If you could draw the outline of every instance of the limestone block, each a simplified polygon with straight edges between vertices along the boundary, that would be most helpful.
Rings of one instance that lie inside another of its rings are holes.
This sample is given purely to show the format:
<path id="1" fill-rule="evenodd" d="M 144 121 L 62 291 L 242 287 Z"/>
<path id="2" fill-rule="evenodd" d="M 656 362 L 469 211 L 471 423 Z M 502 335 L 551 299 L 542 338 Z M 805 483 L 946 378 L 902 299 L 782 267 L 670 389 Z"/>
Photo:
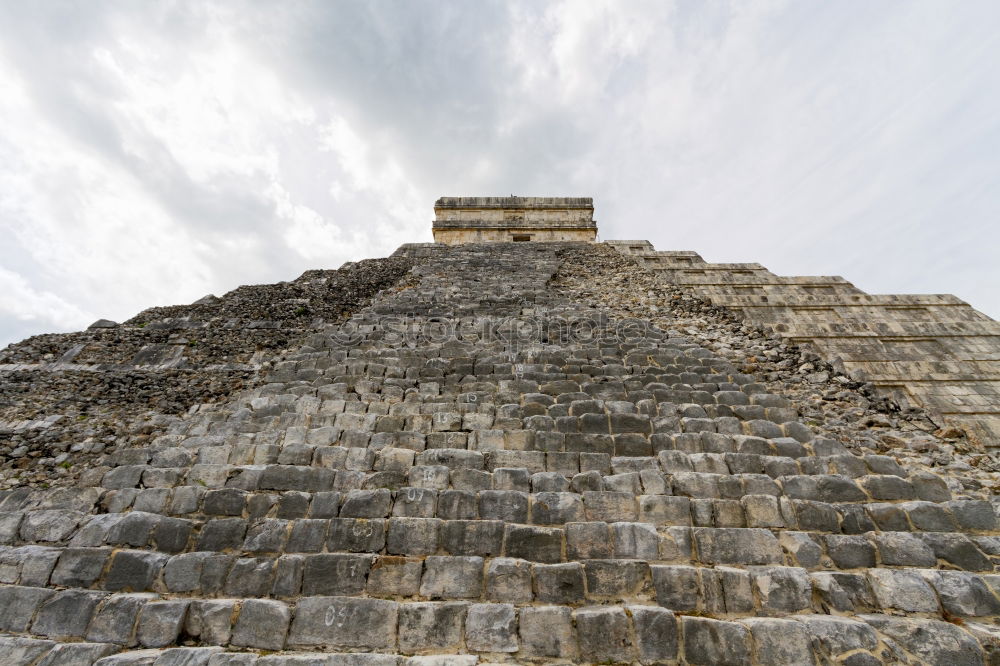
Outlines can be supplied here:
<path id="1" fill-rule="evenodd" d="M 400 606 L 398 616 L 399 650 L 406 653 L 411 653 L 430 650 L 455 650 L 461 647 L 463 640 L 463 630 L 468 603 L 460 602 L 430 602 L 426 603 L 405 603 Z"/>
<path id="2" fill-rule="evenodd" d="M 877 604 L 884 609 L 893 609 L 909 612 L 938 613 L 940 609 L 934 590 L 915 572 L 905 570 L 883 569 L 870 569 L 867 573 Z"/>
<path id="3" fill-rule="evenodd" d="M 155 601 L 145 604 L 140 611 L 136 636 L 139 644 L 145 647 L 164 647 L 175 643 L 183 625 L 187 610 L 191 602 L 184 600 L 174 601 Z"/>
<path id="4" fill-rule="evenodd" d="M 287 640 L 288 647 L 304 647 L 327 646 L 366 648 L 370 650 L 395 650 L 399 605 L 394 601 L 343 597 L 306 597 L 298 602 Z"/>
<path id="5" fill-rule="evenodd" d="M 577 562 L 561 564 L 537 564 L 533 566 L 534 593 L 537 600 L 546 603 L 555 603 L 564 604 L 575 603 L 583 600 L 585 587 L 583 566 Z"/>
<path id="6" fill-rule="evenodd" d="M 570 609 L 566 607 L 550 606 L 521 607 L 519 623 L 520 650 L 518 654 L 526 657 L 574 659 L 577 654 L 577 643 Z"/>
<path id="7" fill-rule="evenodd" d="M 306 556 L 303 570 L 302 585 L 303 594 L 331 596 L 360 594 L 365 588 L 373 556 L 364 554 L 324 553 Z"/>
<path id="8" fill-rule="evenodd" d="M 881 615 L 866 615 L 861 618 L 873 626 L 881 633 L 900 643 L 904 648 L 929 664 L 948 664 L 952 666 L 971 666 L 983 663 L 983 651 L 976 640 L 957 626 L 937 620 L 898 618 Z"/>
<path id="9" fill-rule="evenodd" d="M 104 582 L 104 589 L 111 591 L 131 591 L 140 592 L 152 589 L 152 583 L 156 580 L 169 557 L 161 553 L 147 551 L 129 550 L 120 550 L 114 554 L 107 576 Z"/>
<path id="10" fill-rule="evenodd" d="M 645 606 L 629 605 L 626 610 L 631 614 L 635 633 L 635 645 L 640 661 L 645 664 L 667 663 L 676 658 L 678 650 L 677 621 L 673 613 L 665 609 L 652 606 Z"/>
<path id="11" fill-rule="evenodd" d="M 739 624 L 698 617 L 685 616 L 681 618 L 685 657 L 691 665 L 718 666 L 740 666 L 751 662 L 750 639 L 750 631 Z"/>
<path id="12" fill-rule="evenodd" d="M 531 565 L 523 560 L 502 557 L 490 559 L 486 576 L 487 584 L 486 595 L 488 599 L 500 602 L 517 603 L 526 603 L 533 599 Z"/>
<path id="13" fill-rule="evenodd" d="M 185 622 L 185 634 L 198 638 L 201 642 L 211 645 L 227 645 L 230 640 L 232 628 L 232 621 L 236 605 L 236 600 L 220 599 L 192 600 Z"/>
<path id="14" fill-rule="evenodd" d="M 418 559 L 392 556 L 379 556 L 372 565 L 368 577 L 367 590 L 369 595 L 377 597 L 412 596 L 418 594 L 423 567 L 422 561 Z"/>
<path id="15" fill-rule="evenodd" d="M 241 604 L 237 621 L 232 632 L 231 645 L 270 650 L 279 650 L 283 648 L 290 621 L 291 613 L 286 604 L 277 601 L 261 599 L 248 599 Z"/>
<path id="16" fill-rule="evenodd" d="M 503 522 L 487 520 L 449 520 L 444 523 L 441 530 L 441 538 L 442 548 L 451 555 L 477 555 L 484 556 L 499 555 L 502 551 L 504 528 Z"/>
<path id="17" fill-rule="evenodd" d="M 56 593 L 52 590 L 34 587 L 2 586 L 0 590 L 0 631 L 15 632 L 19 633 L 26 632 L 31 623 L 38 608 Z"/>
<path id="18" fill-rule="evenodd" d="M 425 559 L 425 567 L 420 588 L 420 595 L 429 598 L 454 599 L 477 598 L 481 595 L 483 580 L 483 558 L 474 556 L 430 556 Z"/>
<path id="19" fill-rule="evenodd" d="M 85 634 L 94 611 L 105 595 L 100 593 L 74 589 L 69 589 L 57 593 L 45 599 L 39 606 L 30 630 L 32 634 L 58 639 L 82 638 Z"/>
<path id="20" fill-rule="evenodd" d="M 711 564 L 742 564 L 746 565 L 763 564 L 780 564 L 783 560 L 780 545 L 771 532 L 763 529 L 749 528 L 745 529 L 735 528 L 694 528 L 693 533 L 701 561 Z"/>
<path id="21" fill-rule="evenodd" d="M 389 526 L 386 545 L 388 554 L 413 555 L 426 555 L 436 553 L 439 547 L 439 535 L 441 526 L 444 521 L 436 518 L 391 518 L 388 522 Z"/>
<path id="22" fill-rule="evenodd" d="M 802 624 L 789 619 L 763 618 L 749 618 L 740 622 L 750 629 L 755 647 L 756 659 L 761 663 L 777 666 L 781 665 L 794 666 L 810 666 L 817 663 L 810 647 L 810 635 Z"/>
<path id="23" fill-rule="evenodd" d="M 491 603 L 469 605 L 466 618 L 465 635 L 466 646 L 470 650 L 480 652 L 517 652 L 519 647 L 517 634 L 518 630 L 517 613 L 513 604 Z"/>
<path id="24" fill-rule="evenodd" d="M 610 559 L 613 555 L 613 550 L 610 530 L 606 522 L 579 522 L 566 524 L 565 528 L 566 548 L 567 558 L 571 560 Z"/>
<path id="25" fill-rule="evenodd" d="M 624 608 L 619 607 L 587 607 L 576 610 L 575 615 L 580 656 L 584 660 L 597 663 L 608 662 L 616 663 L 631 661 L 633 654 L 630 622 Z"/>
<path id="26" fill-rule="evenodd" d="M 156 599 L 156 595 L 146 593 L 144 594 L 119 594 L 108 597 L 95 612 L 86 635 L 88 641 L 107 643 L 114 643 L 125 646 L 135 646 L 135 625 L 141 608 L 147 603 Z"/>

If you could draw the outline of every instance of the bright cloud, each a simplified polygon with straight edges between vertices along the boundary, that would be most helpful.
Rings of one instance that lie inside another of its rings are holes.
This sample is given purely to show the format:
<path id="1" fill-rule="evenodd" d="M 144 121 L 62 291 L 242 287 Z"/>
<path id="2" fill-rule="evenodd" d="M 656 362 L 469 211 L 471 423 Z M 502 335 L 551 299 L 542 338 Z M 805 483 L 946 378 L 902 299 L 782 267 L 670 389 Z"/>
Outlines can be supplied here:
<path id="1" fill-rule="evenodd" d="M 122 320 L 151 305 L 186 302 L 247 283 L 287 280 L 306 270 L 389 253 L 403 241 L 428 241 L 433 200 L 444 194 L 594 195 L 602 238 L 648 238 L 661 249 L 691 249 L 714 261 L 758 261 L 784 274 L 841 274 L 870 292 L 953 292 L 994 317 L 1000 317 L 1000 70 L 999 5 L 988 1 L 849 3 L 795 2 L 672 3 L 631 1 L 358 3 L 188 2 L 151 5 L 109 0 L 84 6 L 11 2 L 0 6 L 0 292 L 0 345 L 32 333 L 77 329 L 100 317 Z"/>

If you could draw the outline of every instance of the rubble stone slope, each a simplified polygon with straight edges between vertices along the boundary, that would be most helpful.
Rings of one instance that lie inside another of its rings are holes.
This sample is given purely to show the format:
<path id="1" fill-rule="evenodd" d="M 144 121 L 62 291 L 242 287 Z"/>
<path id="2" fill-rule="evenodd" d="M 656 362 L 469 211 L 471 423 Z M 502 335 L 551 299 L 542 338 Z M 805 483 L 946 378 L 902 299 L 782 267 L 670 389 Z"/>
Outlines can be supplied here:
<path id="1" fill-rule="evenodd" d="M 601 244 L 495 243 L 487 245 L 405 245 L 392 257 L 378 296 L 328 315 L 247 361 L 260 377 L 216 402 L 200 405 L 85 460 L 74 487 L 39 489 L 22 484 L 0 494 L 0 655 L 16 664 L 379 664 L 407 665 L 540 664 L 986 664 L 1000 659 L 1000 580 L 994 572 L 1000 553 L 993 469 L 959 434 L 941 431 L 920 410 L 905 410 L 783 340 L 750 326 Z M 130 326 L 178 318 L 184 313 L 162 311 Z M 204 373 L 223 360 L 216 356 L 195 368 Z"/>
<path id="2" fill-rule="evenodd" d="M 83 466 L 97 457 L 153 436 L 179 415 L 196 406 L 220 400 L 259 382 L 259 369 L 269 367 L 285 350 L 297 348 L 304 337 L 358 310 L 382 289 L 393 287 L 408 271 L 413 262 L 400 257 L 350 263 L 336 271 L 308 271 L 292 282 L 241 287 L 219 298 L 210 295 L 191 305 L 152 308 L 120 325 L 103 319 L 84 332 L 35 336 L 0 351 L 0 484 L 7 487 L 18 485 L 60 485 L 74 482 Z"/>

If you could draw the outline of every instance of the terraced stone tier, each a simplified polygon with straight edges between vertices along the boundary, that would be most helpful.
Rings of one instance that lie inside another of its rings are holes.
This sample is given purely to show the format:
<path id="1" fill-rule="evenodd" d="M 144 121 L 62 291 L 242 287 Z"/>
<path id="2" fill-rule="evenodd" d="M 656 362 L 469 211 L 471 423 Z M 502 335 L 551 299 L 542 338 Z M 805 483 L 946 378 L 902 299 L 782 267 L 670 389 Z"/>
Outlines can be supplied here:
<path id="1" fill-rule="evenodd" d="M 789 340 L 815 347 L 824 358 L 837 361 L 854 374 L 874 383 L 901 402 L 911 402 L 966 430 L 981 447 L 1000 448 L 1000 325 L 953 295 L 869 295 L 842 278 L 826 276 L 794 277 L 777 276 L 759 264 L 710 264 L 693 252 L 658 252 L 646 241 L 611 241 L 613 248 L 634 257 L 672 282 L 687 287 L 705 299 L 739 313 L 749 321 L 762 323 Z"/>
<path id="2" fill-rule="evenodd" d="M 586 254 L 590 245 L 496 243 L 487 245 L 405 245 L 397 254 L 415 262 L 410 288 L 385 293 L 345 322 L 324 328 L 270 367 L 264 382 L 225 401 L 192 410 L 155 437 L 137 440 L 82 472 L 78 488 L 14 489 L 0 493 L 0 655 L 14 664 L 355 665 L 580 664 L 983 664 L 999 658 L 1000 536 L 994 499 L 951 475 L 903 466 L 892 456 L 861 453 L 803 423 L 796 403 L 678 331 L 612 319 L 606 310 L 552 284 L 567 251 Z"/>

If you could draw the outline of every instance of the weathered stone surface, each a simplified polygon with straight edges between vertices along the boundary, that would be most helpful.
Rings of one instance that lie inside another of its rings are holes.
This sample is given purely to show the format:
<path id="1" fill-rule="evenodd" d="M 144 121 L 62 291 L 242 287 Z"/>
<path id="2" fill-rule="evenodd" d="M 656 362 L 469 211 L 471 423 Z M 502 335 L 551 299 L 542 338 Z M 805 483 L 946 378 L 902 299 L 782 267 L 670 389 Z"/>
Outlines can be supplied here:
<path id="1" fill-rule="evenodd" d="M 633 651 L 629 618 L 623 608 L 609 608 L 593 607 L 576 610 L 575 617 L 581 659 L 597 663 L 610 662 L 628 662 L 632 657 Z"/>
<path id="2" fill-rule="evenodd" d="M 0 352 L 0 433 L 12 446 L 0 445 L 0 631 L 70 644 L 83 639 L 129 648 L 109 664 L 461 664 L 479 661 L 586 663 L 931 663 L 1000 653 L 992 620 L 1000 616 L 995 458 L 912 405 L 897 405 L 844 370 L 875 346 L 884 352 L 935 337 L 933 318 L 946 309 L 964 313 L 950 333 L 993 325 L 941 297 L 894 297 L 895 310 L 833 278 L 779 280 L 756 265 L 707 265 L 691 253 L 656 253 L 639 246 L 574 244 L 408 245 L 394 261 L 311 273 L 290 284 L 241 289 L 218 300 L 152 311 L 112 329 L 34 339 Z M 837 364 L 823 359 L 825 338 L 802 326 L 803 307 L 842 347 Z M 870 374 L 929 359 L 916 350 L 865 371 Z M 733 316 L 756 309 L 775 315 L 765 332 Z M 889 323 L 867 329 L 870 314 L 892 311 Z M 23 426 L 3 419 L 35 409 Z M 951 371 L 937 358 L 933 377 Z"/>
<path id="3" fill-rule="evenodd" d="M 231 640 L 231 645 L 270 650 L 279 650 L 283 648 L 290 621 L 291 614 L 287 606 L 282 602 L 259 599 L 250 599 L 242 603 L 237 621 L 233 629 Z"/>
<path id="4" fill-rule="evenodd" d="M 293 647 L 314 647 L 318 646 L 366 648 L 373 650 L 395 649 L 399 604 L 393 601 L 342 597 L 310 597 L 299 600 L 286 643 Z"/>
<path id="5" fill-rule="evenodd" d="M 577 654 L 576 636 L 573 627 L 571 612 L 569 608 L 556 606 L 538 606 L 534 607 L 522 607 L 520 611 L 519 630 L 521 649 L 519 653 L 526 657 L 574 659 Z"/>
<path id="6" fill-rule="evenodd" d="M 517 652 L 519 647 L 517 635 L 517 612 L 513 604 L 489 604 L 473 604 L 468 607 L 465 630 L 465 641 L 468 649 L 479 652 L 503 652 L 510 653 Z"/>

